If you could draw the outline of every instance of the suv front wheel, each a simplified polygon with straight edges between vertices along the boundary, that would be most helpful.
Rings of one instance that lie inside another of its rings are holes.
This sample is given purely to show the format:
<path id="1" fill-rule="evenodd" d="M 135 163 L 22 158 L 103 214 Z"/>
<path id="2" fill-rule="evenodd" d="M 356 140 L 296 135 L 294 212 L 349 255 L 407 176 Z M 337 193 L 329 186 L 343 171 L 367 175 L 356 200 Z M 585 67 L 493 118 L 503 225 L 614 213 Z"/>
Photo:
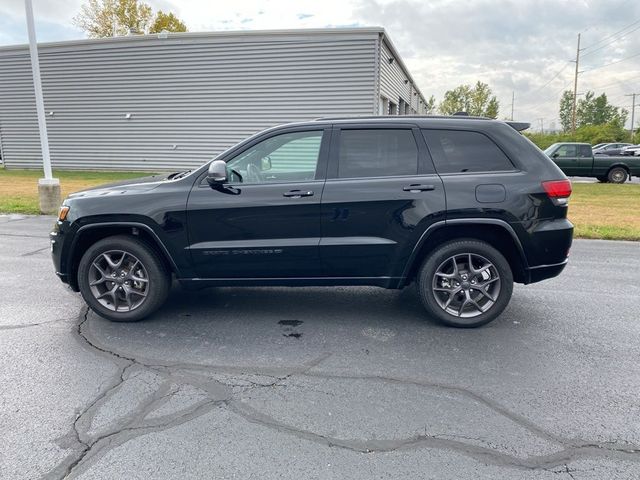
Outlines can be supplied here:
<path id="1" fill-rule="evenodd" d="M 99 241 L 89 247 L 80 260 L 78 271 L 78 283 L 83 298 L 92 309 L 101 316 L 112 321 L 137 321 L 151 314 L 163 304 L 168 294 L 171 281 L 170 275 L 156 252 L 144 242 L 125 236 L 112 236 Z"/>
<path id="2" fill-rule="evenodd" d="M 513 276 L 507 260 L 494 248 L 485 242 L 469 239 L 462 239 L 448 242 L 438 247 L 424 262 L 418 274 L 417 284 L 421 299 L 429 314 L 445 324 L 456 327 L 476 327 L 489 323 L 501 314 L 508 304 L 513 291 Z"/>

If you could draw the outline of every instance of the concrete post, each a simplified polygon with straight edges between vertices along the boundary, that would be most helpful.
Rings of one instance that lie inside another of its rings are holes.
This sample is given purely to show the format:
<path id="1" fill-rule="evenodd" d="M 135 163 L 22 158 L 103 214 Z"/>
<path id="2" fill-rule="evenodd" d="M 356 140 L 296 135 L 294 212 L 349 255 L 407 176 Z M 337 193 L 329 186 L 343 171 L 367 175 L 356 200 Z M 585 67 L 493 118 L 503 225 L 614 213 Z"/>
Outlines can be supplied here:
<path id="1" fill-rule="evenodd" d="M 61 203 L 61 190 L 59 181 L 57 178 L 49 179 L 43 179 L 38 180 L 39 206 L 41 214 L 55 214 L 57 213 Z"/>

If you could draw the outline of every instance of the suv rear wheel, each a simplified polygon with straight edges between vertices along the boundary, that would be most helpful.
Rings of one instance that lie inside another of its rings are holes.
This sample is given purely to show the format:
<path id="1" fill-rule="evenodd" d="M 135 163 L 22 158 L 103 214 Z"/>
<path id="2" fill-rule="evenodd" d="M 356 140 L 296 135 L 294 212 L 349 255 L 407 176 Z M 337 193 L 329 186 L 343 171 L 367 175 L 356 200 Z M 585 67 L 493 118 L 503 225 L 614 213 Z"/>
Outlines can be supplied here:
<path id="1" fill-rule="evenodd" d="M 418 274 L 418 289 L 423 303 L 429 314 L 445 324 L 456 327 L 476 327 L 489 323 L 501 314 L 508 304 L 513 291 L 513 278 L 510 266 L 504 257 L 494 248 L 485 242 L 469 239 L 462 239 L 445 243 L 436 249 L 424 262 Z"/>
<path id="2" fill-rule="evenodd" d="M 168 294 L 171 278 L 158 254 L 144 242 L 125 236 L 114 236 L 98 241 L 85 252 L 80 262 L 78 270 L 78 283 L 83 298 L 92 309 L 101 316 L 112 321 L 137 321 L 149 315 L 163 304 Z"/>

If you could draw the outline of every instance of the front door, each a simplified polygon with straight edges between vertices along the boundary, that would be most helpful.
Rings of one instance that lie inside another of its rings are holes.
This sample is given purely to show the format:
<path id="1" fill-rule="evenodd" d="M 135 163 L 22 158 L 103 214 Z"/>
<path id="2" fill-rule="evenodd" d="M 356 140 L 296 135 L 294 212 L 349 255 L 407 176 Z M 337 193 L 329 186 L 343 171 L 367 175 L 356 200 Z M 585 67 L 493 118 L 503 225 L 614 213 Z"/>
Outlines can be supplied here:
<path id="1" fill-rule="evenodd" d="M 563 171 L 566 175 L 571 176 L 589 175 L 592 169 L 593 159 L 591 153 L 591 149 L 588 145 L 572 144 L 566 144 L 560 146 L 553 154 L 554 161 Z"/>
<path id="2" fill-rule="evenodd" d="M 319 276 L 322 272 L 318 252 L 320 236 L 320 203 L 324 182 L 328 136 L 323 129 L 281 131 L 260 138 L 234 157 L 226 160 L 229 182 L 217 188 L 211 188 L 203 177 L 193 188 L 188 201 L 189 248 L 197 275 L 202 278 L 282 278 Z"/>
<path id="3" fill-rule="evenodd" d="M 402 275 L 410 254 L 424 231 L 435 221 L 443 220 L 445 215 L 445 197 L 442 182 L 436 173 L 417 130 L 411 125 L 402 126 L 395 122 L 386 126 L 379 124 L 338 128 L 334 131 L 328 177 L 322 199 L 322 235 L 320 254 L 329 277 L 373 278 L 388 278 L 391 283 Z"/>

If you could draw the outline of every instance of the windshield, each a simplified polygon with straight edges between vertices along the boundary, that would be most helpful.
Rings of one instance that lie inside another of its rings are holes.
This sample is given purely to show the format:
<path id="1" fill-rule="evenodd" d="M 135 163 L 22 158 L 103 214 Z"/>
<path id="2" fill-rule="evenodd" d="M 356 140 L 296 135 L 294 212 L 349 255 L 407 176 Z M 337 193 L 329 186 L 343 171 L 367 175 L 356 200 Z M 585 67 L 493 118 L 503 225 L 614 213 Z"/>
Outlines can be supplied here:
<path id="1" fill-rule="evenodd" d="M 558 145 L 558 143 L 554 143 L 546 149 L 544 151 L 545 154 L 549 155 L 555 150 Z"/>

